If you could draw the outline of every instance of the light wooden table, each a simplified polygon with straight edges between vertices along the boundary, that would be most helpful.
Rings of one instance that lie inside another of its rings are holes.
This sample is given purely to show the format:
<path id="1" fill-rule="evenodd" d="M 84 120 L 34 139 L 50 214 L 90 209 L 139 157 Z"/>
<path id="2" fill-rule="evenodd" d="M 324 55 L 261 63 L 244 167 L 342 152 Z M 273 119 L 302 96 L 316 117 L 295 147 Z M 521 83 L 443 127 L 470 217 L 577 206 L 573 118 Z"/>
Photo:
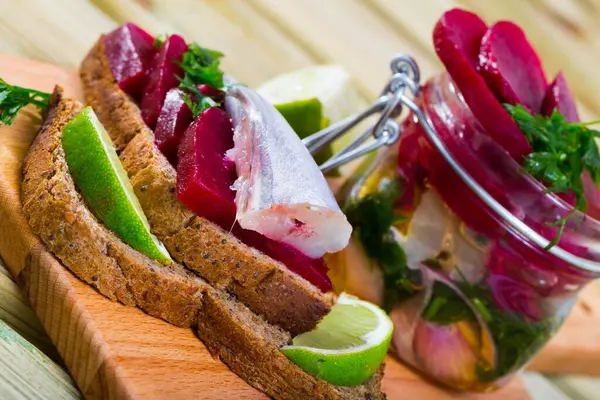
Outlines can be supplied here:
<path id="1" fill-rule="evenodd" d="M 361 94 L 368 101 L 375 97 L 388 77 L 388 62 L 393 55 L 401 52 L 413 54 L 426 78 L 440 69 L 431 44 L 431 30 L 436 20 L 444 10 L 457 6 L 473 9 L 489 21 L 511 19 L 523 27 L 539 52 L 550 77 L 562 68 L 576 96 L 584 119 L 597 119 L 600 115 L 600 74 L 596 73 L 600 60 L 600 0 L 242 0 L 11 0 L 3 2 L 0 14 L 0 51 L 76 68 L 98 35 L 127 20 L 134 21 L 154 34 L 177 32 L 206 46 L 219 49 L 227 55 L 222 67 L 241 81 L 253 87 L 279 73 L 315 64 L 338 63 L 350 71 Z M 75 398 L 77 394 L 70 379 L 53 360 L 61 362 L 55 350 L 15 284 L 0 266 L 0 319 L 13 328 L 14 332 L 0 326 L 0 333 L 20 334 L 36 347 L 16 339 L 7 347 L 0 340 L 0 377 L 10 373 L 30 385 L 19 391 L 8 386 L 9 379 L 0 380 L 0 398 L 35 398 L 41 391 L 27 391 L 27 387 L 48 389 L 43 398 Z M 579 399 L 600 399 L 600 385 L 597 380 L 575 377 L 547 377 L 534 373 L 525 373 L 525 381 L 533 397 L 540 400 Z M 39 349 L 49 357 L 41 356 L 34 349 Z"/>

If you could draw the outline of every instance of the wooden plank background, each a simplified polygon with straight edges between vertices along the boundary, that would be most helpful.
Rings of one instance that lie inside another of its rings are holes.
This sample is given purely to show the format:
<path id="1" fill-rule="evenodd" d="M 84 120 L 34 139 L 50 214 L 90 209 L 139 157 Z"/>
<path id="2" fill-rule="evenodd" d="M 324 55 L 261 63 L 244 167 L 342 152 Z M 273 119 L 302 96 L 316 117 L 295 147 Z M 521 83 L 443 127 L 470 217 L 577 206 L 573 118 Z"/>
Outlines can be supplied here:
<path id="1" fill-rule="evenodd" d="M 224 68 L 242 82 L 255 86 L 279 73 L 315 64 L 330 63 L 342 64 L 353 75 L 356 84 L 365 100 L 373 100 L 388 77 L 388 62 L 395 53 L 410 53 L 417 59 L 425 78 L 441 69 L 431 45 L 431 29 L 443 10 L 458 6 L 475 10 L 487 20 L 511 19 L 522 26 L 542 57 L 549 78 L 562 68 L 575 94 L 583 117 L 590 120 L 600 118 L 600 76 L 597 72 L 600 61 L 600 0 L 252 0 L 4 0 L 0 16 L 0 52 L 13 54 L 75 68 L 100 34 L 127 20 L 134 21 L 154 34 L 176 32 L 203 45 L 219 49 L 228 56 L 223 63 Z M 74 396 L 70 377 L 60 373 L 60 359 L 9 274 L 0 273 L 0 318 L 31 343 L 48 356 L 42 364 L 31 359 L 26 369 L 7 363 L 0 364 L 0 371 L 27 376 L 31 385 L 56 392 L 7 392 L 0 380 L 0 398 L 52 398 Z M 528 372 L 526 382 L 535 399 L 600 399 L 600 383 L 588 378 L 562 376 L 549 378 Z M 24 354 L 16 347 L 0 347 L 0 360 L 8 360 L 9 354 Z"/>

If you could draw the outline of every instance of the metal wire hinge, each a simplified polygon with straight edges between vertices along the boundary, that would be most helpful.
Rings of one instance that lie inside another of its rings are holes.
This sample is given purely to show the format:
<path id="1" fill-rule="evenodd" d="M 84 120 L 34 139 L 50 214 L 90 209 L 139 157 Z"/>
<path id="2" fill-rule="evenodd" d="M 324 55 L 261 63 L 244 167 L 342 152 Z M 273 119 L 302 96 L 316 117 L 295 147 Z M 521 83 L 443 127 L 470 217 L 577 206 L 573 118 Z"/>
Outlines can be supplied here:
<path id="1" fill-rule="evenodd" d="M 368 108 L 361 112 L 348 117 L 304 139 L 303 142 L 311 154 L 315 154 L 327 145 L 341 137 L 367 118 L 379 113 L 379 119 L 348 145 L 325 162 L 320 167 L 321 171 L 325 173 L 331 170 L 385 146 L 389 146 L 397 142 L 401 134 L 401 127 L 396 120 L 400 115 L 407 100 L 406 94 L 407 90 L 411 92 L 413 96 L 417 96 L 421 88 L 419 84 L 420 76 L 419 69 L 414 59 L 407 55 L 399 55 L 394 58 L 391 63 L 392 76 L 377 99 Z"/>

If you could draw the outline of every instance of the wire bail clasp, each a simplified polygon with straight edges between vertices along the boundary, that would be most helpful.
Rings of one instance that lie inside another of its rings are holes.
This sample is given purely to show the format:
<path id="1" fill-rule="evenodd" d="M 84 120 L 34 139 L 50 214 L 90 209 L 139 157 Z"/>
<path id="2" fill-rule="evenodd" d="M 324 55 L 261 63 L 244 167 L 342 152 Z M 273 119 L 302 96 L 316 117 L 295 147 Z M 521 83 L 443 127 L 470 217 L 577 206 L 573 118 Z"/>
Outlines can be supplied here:
<path id="1" fill-rule="evenodd" d="M 321 171 L 325 173 L 337 167 L 352 161 L 384 146 L 389 146 L 397 142 L 401 134 L 401 127 L 395 119 L 402 113 L 404 104 L 408 99 L 405 94 L 407 89 L 411 92 L 413 96 L 417 96 L 421 88 L 419 83 L 420 79 L 420 74 L 418 66 L 413 58 L 407 55 L 397 55 L 391 62 L 392 76 L 382 91 L 378 99 L 373 102 L 368 108 L 361 112 L 350 116 L 330 126 L 303 139 L 304 144 L 311 154 L 315 154 L 327 145 L 341 137 L 365 119 L 380 112 L 379 119 L 348 145 L 325 162 L 320 167 Z M 373 140 L 366 143 L 372 136 Z"/>

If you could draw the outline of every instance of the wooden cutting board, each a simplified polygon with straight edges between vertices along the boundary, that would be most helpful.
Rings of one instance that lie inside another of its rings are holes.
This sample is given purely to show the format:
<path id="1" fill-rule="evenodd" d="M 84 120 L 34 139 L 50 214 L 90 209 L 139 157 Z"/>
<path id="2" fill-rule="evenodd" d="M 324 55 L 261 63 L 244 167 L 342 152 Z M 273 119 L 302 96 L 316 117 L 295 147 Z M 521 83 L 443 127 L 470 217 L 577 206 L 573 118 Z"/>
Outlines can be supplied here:
<path id="1" fill-rule="evenodd" d="M 0 254 L 24 291 L 83 394 L 89 399 L 228 399 L 233 398 L 254 399 L 265 398 L 262 394 L 249 386 L 218 360 L 214 359 L 191 330 L 177 328 L 145 314 L 139 310 L 110 301 L 80 281 L 58 263 L 29 229 L 21 209 L 20 197 L 21 163 L 39 126 L 40 118 L 34 110 L 25 110 L 12 127 L 0 127 Z M 426 382 L 410 370 L 392 358 L 388 358 L 386 372 L 383 385 L 389 399 L 456 399 L 525 400 L 529 398 L 520 378 L 516 378 L 506 387 L 492 395 L 463 395 L 444 391 Z M 50 92 L 57 82 L 64 87 L 67 95 L 82 99 L 81 89 L 76 72 L 37 62 L 0 55 L 0 77 L 11 83 Z"/>

